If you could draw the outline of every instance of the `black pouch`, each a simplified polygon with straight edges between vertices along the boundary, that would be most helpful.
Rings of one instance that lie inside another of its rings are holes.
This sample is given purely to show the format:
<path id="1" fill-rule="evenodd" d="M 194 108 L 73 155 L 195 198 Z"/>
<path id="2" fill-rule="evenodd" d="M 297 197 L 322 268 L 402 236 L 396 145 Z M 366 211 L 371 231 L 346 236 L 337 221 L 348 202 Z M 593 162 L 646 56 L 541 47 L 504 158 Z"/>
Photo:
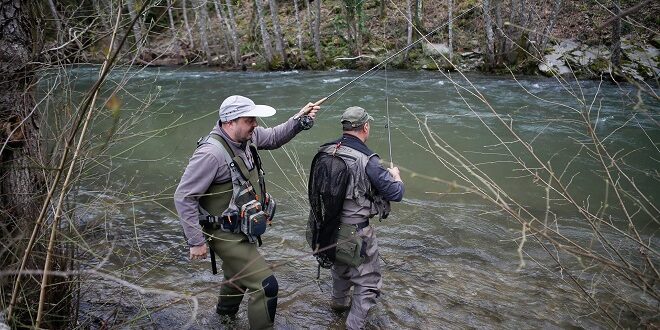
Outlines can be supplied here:
<path id="1" fill-rule="evenodd" d="M 357 235 L 355 226 L 346 224 L 341 224 L 338 231 L 337 242 L 335 257 L 335 261 L 341 263 L 351 266 L 356 267 L 362 264 L 365 259 L 365 253 L 362 252 L 364 243 L 361 238 Z"/>
<path id="2" fill-rule="evenodd" d="M 240 227 L 239 229 L 240 223 L 238 213 L 235 212 L 223 217 L 223 221 L 220 224 L 220 229 L 225 232 L 227 232 L 236 233 L 240 231 Z"/>

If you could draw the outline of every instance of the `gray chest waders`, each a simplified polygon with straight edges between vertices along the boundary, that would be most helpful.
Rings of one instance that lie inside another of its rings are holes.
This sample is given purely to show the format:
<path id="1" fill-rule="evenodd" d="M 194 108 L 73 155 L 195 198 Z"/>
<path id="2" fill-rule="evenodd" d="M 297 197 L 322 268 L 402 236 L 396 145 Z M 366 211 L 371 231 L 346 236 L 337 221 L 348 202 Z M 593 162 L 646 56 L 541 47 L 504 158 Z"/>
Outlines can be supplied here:
<path id="1" fill-rule="evenodd" d="M 246 235 L 250 243 L 262 245 L 261 236 L 270 224 L 275 213 L 276 202 L 266 191 L 265 187 L 264 172 L 261 166 L 261 161 L 254 145 L 248 144 L 254 163 L 253 171 L 249 171 L 243 159 L 235 155 L 227 143 L 221 136 L 213 134 L 202 138 L 198 142 L 198 146 L 208 143 L 214 145 L 227 164 L 231 174 L 231 182 L 217 185 L 210 186 L 206 194 L 205 200 L 200 199 L 199 210 L 200 214 L 199 219 L 200 224 L 207 230 L 220 229 L 225 232 L 242 233 Z M 210 249 L 213 274 L 217 273 L 214 250 Z M 258 176 L 259 195 L 255 190 L 253 182 Z M 223 194 L 231 190 L 231 198 L 227 199 L 227 194 Z M 218 203 L 222 204 L 219 208 Z"/>

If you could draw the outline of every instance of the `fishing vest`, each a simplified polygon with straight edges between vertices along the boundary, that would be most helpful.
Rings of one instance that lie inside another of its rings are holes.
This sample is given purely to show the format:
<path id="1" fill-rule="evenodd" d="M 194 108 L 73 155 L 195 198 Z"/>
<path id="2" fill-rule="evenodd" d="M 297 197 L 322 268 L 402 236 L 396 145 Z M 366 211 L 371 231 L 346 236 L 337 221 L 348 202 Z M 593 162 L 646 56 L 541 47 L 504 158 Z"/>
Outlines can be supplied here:
<path id="1" fill-rule="evenodd" d="M 337 155 L 344 160 L 351 175 L 346 190 L 346 198 L 355 201 L 358 206 L 366 208 L 370 210 L 370 217 L 377 215 L 383 220 L 389 215 L 390 209 L 390 203 L 382 198 L 372 187 L 366 172 L 366 165 L 371 157 L 378 156 L 375 153 L 368 155 L 344 145 L 328 145 L 320 148 L 320 152 Z"/>
<path id="2" fill-rule="evenodd" d="M 255 146 L 249 140 L 246 147 L 252 154 L 254 161 L 254 167 L 250 171 L 242 157 L 234 154 L 231 148 L 223 138 L 215 133 L 198 140 L 198 147 L 204 144 L 212 144 L 227 164 L 231 177 L 230 181 L 223 183 L 212 183 L 204 194 L 199 200 L 200 223 L 216 223 L 220 225 L 224 222 L 236 222 L 232 227 L 217 226 L 224 231 L 246 234 L 251 243 L 260 242 L 260 236 L 265 232 L 266 228 L 271 222 L 275 212 L 275 200 L 266 192 L 264 176 Z"/>

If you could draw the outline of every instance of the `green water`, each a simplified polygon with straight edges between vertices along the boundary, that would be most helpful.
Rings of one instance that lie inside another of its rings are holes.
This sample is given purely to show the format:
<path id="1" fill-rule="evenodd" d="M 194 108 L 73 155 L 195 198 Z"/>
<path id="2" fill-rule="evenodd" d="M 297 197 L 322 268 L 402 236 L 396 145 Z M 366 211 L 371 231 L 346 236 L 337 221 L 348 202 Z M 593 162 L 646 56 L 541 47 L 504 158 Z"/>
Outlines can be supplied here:
<path id="1" fill-rule="evenodd" d="M 307 173 L 317 146 L 340 135 L 339 116 L 347 106 L 360 105 L 376 118 L 368 144 L 384 160 L 401 167 L 406 189 L 404 201 L 393 205 L 391 217 L 375 225 L 383 260 L 384 287 L 379 306 L 370 315 L 369 326 L 384 328 L 476 328 L 602 327 L 607 324 L 583 299 L 541 246 L 530 237 L 525 249 L 526 266 L 520 270 L 517 250 L 522 225 L 481 196 L 447 185 L 446 181 L 470 187 L 465 178 L 483 187 L 469 172 L 481 171 L 520 206 L 542 219 L 547 213 L 546 189 L 530 173 L 543 172 L 524 146 L 515 141 L 505 124 L 528 143 L 543 163 L 549 163 L 576 202 L 594 212 L 607 201 L 612 223 L 625 230 L 621 209 L 616 207 L 597 158 L 586 149 L 593 147 L 580 113 L 591 109 L 591 120 L 609 153 L 615 154 L 641 191 L 656 205 L 659 197 L 658 172 L 660 130 L 657 123 L 660 103 L 643 95 L 644 105 L 634 110 L 637 99 L 631 87 L 589 81 L 562 84 L 552 79 L 525 78 L 518 81 L 509 78 L 470 76 L 468 81 L 454 73 L 454 83 L 440 73 L 416 73 L 389 71 L 367 76 L 324 104 L 313 129 L 302 133 L 282 149 L 262 153 L 270 191 L 278 200 L 278 217 L 264 239 L 261 251 L 271 263 L 283 263 L 274 270 L 281 286 L 276 328 L 341 328 L 345 317 L 329 311 L 330 272 L 322 271 L 320 282 L 316 282 L 316 263 L 305 243 Z M 84 180 L 85 218 L 96 226 L 100 255 L 109 255 L 102 269 L 120 274 L 144 287 L 196 293 L 200 304 L 194 328 L 221 328 L 214 313 L 218 276 L 211 275 L 208 262 L 190 262 L 171 198 L 198 138 L 208 133 L 216 122 L 218 105 L 229 95 L 240 94 L 276 108 L 278 113 L 260 124 L 272 127 L 296 113 L 306 102 L 315 102 L 350 81 L 358 72 L 223 73 L 198 70 L 148 70 L 133 73 L 124 91 L 118 93 L 123 102 L 117 134 L 119 142 L 112 145 L 110 154 L 89 170 L 90 179 Z M 149 310 L 150 318 L 137 320 L 137 325 L 167 328 L 187 323 L 193 307 L 181 302 L 150 312 L 175 299 L 161 294 L 138 294 L 129 289 L 101 281 L 89 285 L 93 292 L 84 296 L 82 308 L 92 314 L 120 305 L 127 319 Z M 551 193 L 550 221 L 565 235 L 583 243 L 595 240 L 590 228 L 574 207 L 557 200 L 558 193 Z M 657 249 L 658 213 L 636 212 L 633 219 L 647 243 Z M 437 138 L 439 145 L 460 152 L 472 165 L 451 170 L 446 165 L 459 163 L 436 147 L 429 137 Z M 96 69 L 74 69 L 80 91 L 90 83 Z M 605 229 L 625 254 L 634 257 L 636 246 Z M 592 270 L 577 275 L 588 282 L 608 277 L 607 270 Z M 473 94 L 471 84 L 484 96 L 497 115 Z M 241 309 L 238 328 L 247 327 L 245 308 Z M 111 125 L 110 120 L 100 120 L 96 129 L 101 132 Z M 575 259 L 561 253 L 561 260 L 575 267 Z M 390 111 L 391 155 L 386 123 Z M 610 294 L 594 287 L 601 300 Z M 101 134 L 91 142 L 101 144 L 105 135 Z M 513 162 L 508 150 L 517 155 L 519 162 Z M 113 250 L 102 250 L 112 242 Z M 111 81 L 120 82 L 118 74 Z"/>

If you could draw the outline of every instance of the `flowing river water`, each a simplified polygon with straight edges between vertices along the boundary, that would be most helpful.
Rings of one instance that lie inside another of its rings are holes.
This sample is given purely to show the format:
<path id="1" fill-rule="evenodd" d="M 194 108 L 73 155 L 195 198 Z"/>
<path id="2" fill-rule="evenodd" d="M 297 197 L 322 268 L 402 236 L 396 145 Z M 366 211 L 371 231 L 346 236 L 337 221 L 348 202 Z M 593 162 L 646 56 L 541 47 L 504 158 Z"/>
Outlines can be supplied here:
<path id="1" fill-rule="evenodd" d="M 546 210 L 545 190 L 506 153 L 506 144 L 532 169 L 540 167 L 516 144 L 499 118 L 512 127 L 556 171 L 565 171 L 563 178 L 576 199 L 594 209 L 607 198 L 607 184 L 598 171 L 599 165 L 582 147 L 589 144 L 586 127 L 579 114 L 592 106 L 592 124 L 608 149 L 625 155 L 625 164 L 643 192 L 656 204 L 660 194 L 658 183 L 659 102 L 642 95 L 642 109 L 632 109 L 639 101 L 632 87 L 594 81 L 564 82 L 552 79 L 473 76 L 467 77 L 497 112 L 497 116 L 470 92 L 469 82 L 454 73 L 455 84 L 439 72 L 380 72 L 363 78 L 325 103 L 313 128 L 300 134 L 282 149 L 261 153 L 271 194 L 279 201 L 276 220 L 265 236 L 261 252 L 275 269 L 280 289 L 276 329 L 342 328 L 346 316 L 329 310 L 331 274 L 323 269 L 317 282 L 317 267 L 305 240 L 307 214 L 306 187 L 308 168 L 317 146 L 340 135 L 339 117 L 346 107 L 359 104 L 375 117 L 368 145 L 386 161 L 401 167 L 406 190 L 403 202 L 393 204 L 390 217 L 382 221 L 372 220 L 379 240 L 384 282 L 381 299 L 369 315 L 368 328 L 601 328 L 609 325 L 580 294 L 542 246 L 529 237 L 523 251 L 523 268 L 518 250 L 523 226 L 486 199 L 459 188 L 466 183 L 443 164 L 456 162 L 440 152 L 423 132 L 428 128 L 441 143 L 461 153 L 525 208 L 542 216 Z M 191 262 L 171 197 L 199 137 L 208 133 L 217 119 L 217 110 L 223 98 L 237 93 L 277 108 L 277 114 L 260 123 L 272 127 L 296 113 L 305 103 L 321 99 L 361 73 L 352 71 L 322 72 L 227 73 L 202 70 L 150 69 L 111 77 L 112 82 L 130 79 L 119 95 L 123 104 L 114 130 L 120 139 L 110 147 L 112 157 L 101 157 L 91 166 L 80 192 L 81 214 L 91 233 L 84 248 L 86 265 L 127 282 L 94 275 L 82 285 L 80 320 L 94 325 L 111 319 L 126 327 L 175 328 L 188 323 L 195 312 L 192 329 L 223 328 L 214 312 L 221 275 L 211 275 L 209 260 Z M 570 205 L 553 202 L 551 216 L 560 230 L 577 241 L 593 241 L 592 230 Z M 642 236 L 651 247 L 658 248 L 657 219 L 641 216 L 636 218 Z M 72 70 L 79 91 L 85 90 L 95 79 L 97 69 L 79 68 Z M 592 282 L 599 299 L 607 299 L 607 292 L 598 292 L 599 270 L 586 270 L 575 275 Z M 247 328 L 245 300 L 236 323 L 230 328 Z M 622 240 L 618 247 L 633 254 L 636 246 Z M 388 141 L 386 111 L 390 111 L 391 156 Z M 561 261 L 574 264 L 575 258 L 564 254 Z M 641 303 L 653 304 L 653 300 L 640 296 Z M 608 211 L 616 222 L 620 212 Z M 105 132 L 94 142 L 102 145 Z M 629 316 L 619 315 L 625 325 Z"/>

